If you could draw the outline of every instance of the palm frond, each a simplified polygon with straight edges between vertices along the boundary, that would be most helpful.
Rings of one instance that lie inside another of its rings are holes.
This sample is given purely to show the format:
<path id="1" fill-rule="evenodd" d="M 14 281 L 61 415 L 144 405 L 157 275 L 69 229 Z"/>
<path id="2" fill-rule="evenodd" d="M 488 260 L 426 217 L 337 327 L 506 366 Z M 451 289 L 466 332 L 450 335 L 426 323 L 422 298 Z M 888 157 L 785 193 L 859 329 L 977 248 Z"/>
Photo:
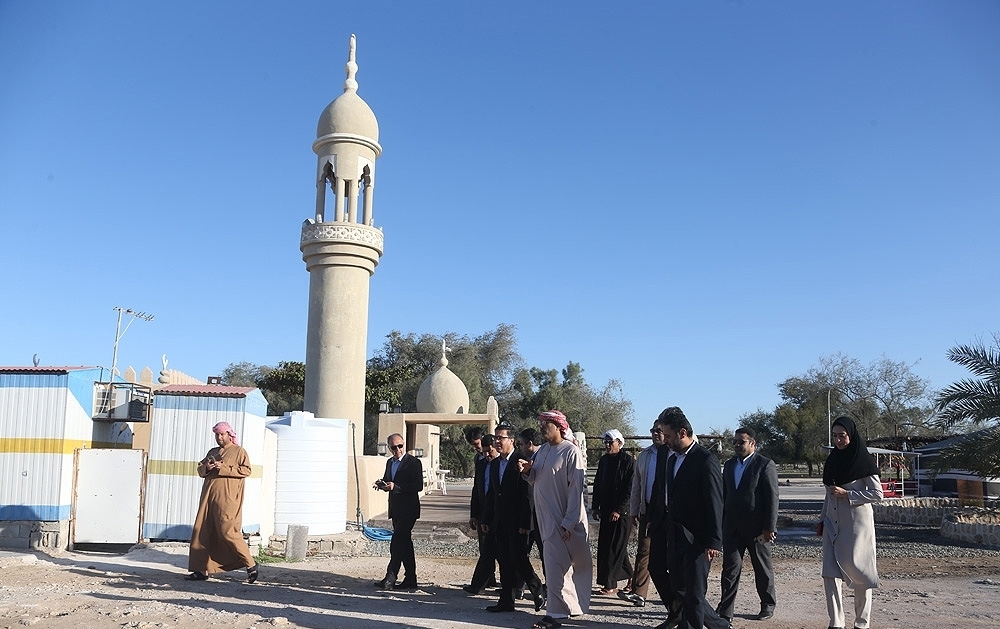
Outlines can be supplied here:
<path id="1" fill-rule="evenodd" d="M 982 344 L 976 345 L 961 345 L 949 350 L 947 356 L 949 360 L 965 367 L 978 376 L 995 381 L 1000 381 L 1000 348 L 988 347 Z"/>

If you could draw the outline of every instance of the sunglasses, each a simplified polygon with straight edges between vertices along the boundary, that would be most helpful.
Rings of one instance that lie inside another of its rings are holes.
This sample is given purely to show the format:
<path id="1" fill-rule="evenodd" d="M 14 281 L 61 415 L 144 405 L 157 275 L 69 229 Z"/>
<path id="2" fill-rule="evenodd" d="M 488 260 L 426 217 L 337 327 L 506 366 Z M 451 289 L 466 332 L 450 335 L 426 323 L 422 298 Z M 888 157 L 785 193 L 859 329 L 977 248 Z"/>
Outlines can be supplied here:
<path id="1" fill-rule="evenodd" d="M 663 434 L 663 430 L 659 428 L 654 428 L 650 430 L 650 434 Z"/>
<path id="2" fill-rule="evenodd" d="M 400 449 L 404 448 L 404 444 L 397 444 L 395 445 L 389 445 L 389 448 L 393 450 Z"/>

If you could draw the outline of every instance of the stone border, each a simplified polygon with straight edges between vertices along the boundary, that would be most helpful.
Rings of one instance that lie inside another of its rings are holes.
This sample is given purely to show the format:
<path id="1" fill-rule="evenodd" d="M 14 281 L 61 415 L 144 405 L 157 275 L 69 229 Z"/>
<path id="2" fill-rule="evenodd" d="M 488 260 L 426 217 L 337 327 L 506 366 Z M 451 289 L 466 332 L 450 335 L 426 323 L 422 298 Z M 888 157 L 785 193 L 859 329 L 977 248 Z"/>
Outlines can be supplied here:
<path id="1" fill-rule="evenodd" d="M 942 536 L 949 539 L 975 544 L 1000 547 L 1000 512 L 990 509 L 971 507 L 961 507 L 958 498 L 903 498 L 885 500 L 872 504 L 875 521 L 879 523 L 913 525 L 938 527 Z"/>

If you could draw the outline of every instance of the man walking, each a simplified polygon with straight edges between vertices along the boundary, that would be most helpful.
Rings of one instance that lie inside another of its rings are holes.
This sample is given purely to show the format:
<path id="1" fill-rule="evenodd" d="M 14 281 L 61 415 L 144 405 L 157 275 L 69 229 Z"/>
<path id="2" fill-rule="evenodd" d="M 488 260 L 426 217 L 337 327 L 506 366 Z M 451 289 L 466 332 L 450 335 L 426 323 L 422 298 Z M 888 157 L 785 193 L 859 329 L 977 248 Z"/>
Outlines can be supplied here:
<path id="1" fill-rule="evenodd" d="M 648 511 L 656 475 L 657 449 L 664 445 L 663 430 L 655 424 L 650 430 L 652 444 L 638 454 L 634 468 L 633 482 L 631 486 L 629 511 L 632 515 L 633 523 L 637 528 L 637 550 L 631 591 L 619 591 L 618 596 L 638 607 L 643 607 L 648 597 L 650 578 L 649 562 L 651 539 Z M 662 600 L 670 600 L 669 578 L 664 571 L 660 585 L 666 587 L 668 591 L 660 594 Z M 661 516 L 666 504 L 665 484 L 661 484 L 663 491 L 660 498 Z M 664 569 L 668 566 L 664 549 Z"/>
<path id="2" fill-rule="evenodd" d="M 534 458 L 535 453 L 543 441 L 537 430 L 533 428 L 526 428 L 520 432 L 518 439 L 518 450 L 521 454 L 521 458 L 530 460 Z M 543 543 L 539 532 L 534 503 L 534 490 L 529 484 L 528 491 L 529 502 L 532 516 L 528 542 L 529 556 L 532 545 L 537 545 L 538 553 L 544 574 L 544 558 Z M 546 587 L 543 583 L 543 593 Z"/>
<path id="3" fill-rule="evenodd" d="M 477 532 L 479 550 L 480 554 L 470 584 L 462 588 L 469 594 L 478 595 L 484 588 L 496 586 L 496 554 L 493 536 L 482 529 L 484 505 L 490 500 L 487 471 L 490 462 L 496 455 L 493 435 L 486 435 L 481 427 L 472 427 L 466 435 L 467 440 L 476 451 L 474 479 L 470 505 L 470 517 L 469 526 Z"/>
<path id="4" fill-rule="evenodd" d="M 514 428 L 503 425 L 496 428 L 495 433 L 498 455 L 490 462 L 487 472 L 492 498 L 486 502 L 483 513 L 483 526 L 487 533 L 493 535 L 500 572 L 501 595 L 497 604 L 485 608 L 491 612 L 506 612 L 515 610 L 515 590 L 524 585 L 530 590 L 536 612 L 546 605 L 541 583 L 532 566 L 528 554 L 528 533 L 531 523 L 531 509 L 528 498 L 530 489 L 518 470 L 518 460 L 522 458 L 514 449 Z"/>
<path id="5" fill-rule="evenodd" d="M 670 577 L 675 590 L 683 593 L 683 610 L 680 627 L 684 629 L 728 629 L 731 623 L 718 615 L 706 599 L 710 562 L 721 554 L 722 546 L 721 533 L 723 502 L 720 465 L 717 457 L 692 439 L 693 431 L 690 423 L 679 407 L 669 407 L 662 412 L 657 420 L 664 432 L 665 441 L 672 451 L 666 464 L 667 490 L 667 518 L 672 526 L 670 541 Z"/>
<path id="6" fill-rule="evenodd" d="M 390 544 L 390 559 L 385 577 L 374 584 L 381 589 L 390 590 L 395 588 L 408 589 L 417 589 L 417 583 L 414 548 L 412 540 L 412 530 L 420 514 L 419 492 L 423 489 L 423 472 L 420 460 L 406 453 L 402 435 L 395 433 L 386 438 L 391 456 L 386 464 L 385 475 L 372 486 L 376 489 L 388 492 L 388 516 L 392 520 L 393 532 Z M 397 586 L 396 579 L 401 567 L 405 570 L 405 578 Z"/>
<path id="7" fill-rule="evenodd" d="M 539 414 L 540 431 L 546 441 L 538 450 L 533 460 L 519 460 L 518 464 L 527 481 L 533 485 L 535 505 L 541 537 L 544 541 L 545 574 L 548 596 L 545 616 L 534 624 L 535 629 L 549 629 L 560 626 L 560 619 L 587 613 L 589 609 L 593 569 L 584 499 L 586 482 L 583 454 L 578 446 L 566 437 L 571 435 L 564 413 L 553 410 Z"/>
<path id="8" fill-rule="evenodd" d="M 674 629 L 680 623 L 683 606 L 684 584 L 673 579 L 675 571 L 672 559 L 674 544 L 674 525 L 668 514 L 669 493 L 668 462 L 672 450 L 666 439 L 667 426 L 662 419 L 662 414 L 654 423 L 651 433 L 654 443 L 655 449 L 647 464 L 653 466 L 648 479 L 644 481 L 649 487 L 646 508 L 646 535 L 649 539 L 649 575 L 668 613 L 668 618 L 655 629 Z"/>
<path id="9" fill-rule="evenodd" d="M 757 591 L 761 609 L 755 619 L 764 620 L 773 617 L 775 606 L 775 583 L 772 566 L 770 542 L 775 539 L 778 510 L 778 479 L 774 462 L 756 452 L 755 434 L 751 428 L 742 427 L 737 430 L 733 441 L 735 456 L 726 462 L 723 474 L 724 513 L 723 518 L 723 564 L 721 580 L 721 599 L 717 609 L 718 614 L 728 620 L 732 619 L 745 552 L 749 551 Z"/>
<path id="10" fill-rule="evenodd" d="M 610 429 L 603 434 L 603 441 L 606 452 L 600 459 L 594 480 L 592 496 L 592 510 L 594 518 L 600 522 L 597 552 L 597 584 L 603 587 L 598 594 L 612 596 L 618 592 L 618 580 L 627 580 L 630 584 L 634 572 L 628 557 L 627 548 L 632 529 L 632 520 L 629 514 L 630 494 L 635 462 L 631 454 L 622 450 L 624 438 L 621 432 L 616 429 Z"/>

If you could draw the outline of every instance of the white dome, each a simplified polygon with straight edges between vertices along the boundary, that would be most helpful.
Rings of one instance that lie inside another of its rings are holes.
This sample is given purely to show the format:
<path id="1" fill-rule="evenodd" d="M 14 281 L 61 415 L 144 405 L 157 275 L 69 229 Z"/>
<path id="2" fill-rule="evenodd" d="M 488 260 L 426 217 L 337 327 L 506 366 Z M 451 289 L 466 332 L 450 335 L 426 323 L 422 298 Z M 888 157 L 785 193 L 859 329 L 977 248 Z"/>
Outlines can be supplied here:
<path id="1" fill-rule="evenodd" d="M 442 356 L 440 367 L 424 380 L 418 391 L 416 403 L 418 413 L 461 414 L 469 414 L 469 395 L 466 387 L 459 377 L 447 368 L 448 360 Z"/>

